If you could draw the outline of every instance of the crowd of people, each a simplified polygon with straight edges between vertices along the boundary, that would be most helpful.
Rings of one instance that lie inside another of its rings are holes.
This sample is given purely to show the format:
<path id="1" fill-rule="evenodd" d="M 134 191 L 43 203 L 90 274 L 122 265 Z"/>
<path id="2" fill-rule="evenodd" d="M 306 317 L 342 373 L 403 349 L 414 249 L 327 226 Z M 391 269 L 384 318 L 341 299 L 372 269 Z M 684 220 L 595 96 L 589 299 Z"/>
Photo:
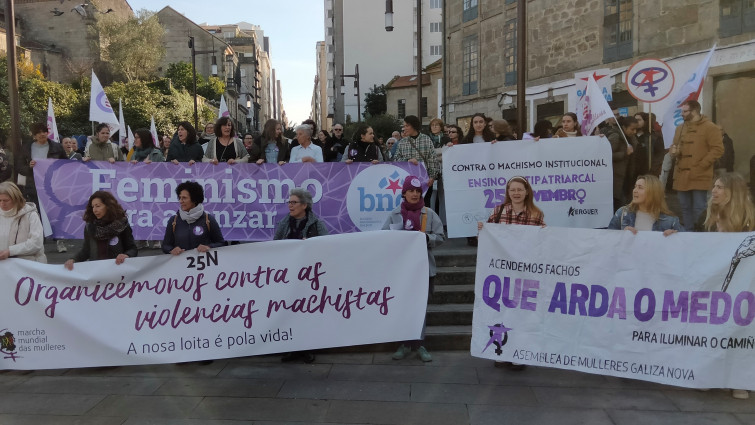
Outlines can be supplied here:
<path id="1" fill-rule="evenodd" d="M 128 149 L 111 140 L 110 128 L 105 124 L 97 125 L 94 136 L 82 147 L 73 138 L 64 138 L 60 144 L 49 141 L 45 124 L 31 125 L 33 140 L 25 144 L 15 162 L 19 176 L 18 185 L 8 181 L 0 183 L 0 260 L 13 257 L 46 262 L 33 171 L 37 160 L 47 158 L 87 161 L 124 161 L 147 164 L 153 162 L 230 164 L 242 163 L 269 164 L 332 162 L 366 162 L 403 161 L 426 166 L 428 181 L 411 176 L 404 179 L 401 204 L 387 216 L 383 229 L 423 232 L 426 237 L 430 279 L 427 285 L 432 296 L 435 265 L 432 249 L 445 241 L 444 227 L 440 215 L 442 187 L 441 169 L 442 150 L 458 144 L 506 142 L 511 140 L 582 137 L 576 113 L 565 113 L 556 128 L 547 120 L 536 122 L 533 133 L 519 133 L 516 123 L 490 119 L 480 112 L 472 115 L 467 135 L 460 126 L 433 119 L 426 134 L 419 117 L 405 116 L 401 131 L 395 130 L 384 144 L 376 139 L 374 128 L 360 124 L 350 140 L 343 135 L 344 127 L 337 123 L 330 134 L 309 120 L 296 127 L 293 141 L 284 137 L 280 121 L 267 120 L 261 134 L 238 134 L 232 120 L 226 116 L 207 124 L 200 135 L 189 122 L 180 122 L 173 137 L 164 136 L 156 143 L 148 129 L 135 130 L 133 148 Z M 602 136 L 611 147 L 613 170 L 613 201 L 615 213 L 606 228 L 630 231 L 661 231 L 666 237 L 680 231 L 746 232 L 755 229 L 755 212 L 751 191 L 742 177 L 734 173 L 732 143 L 723 130 L 701 114 L 700 104 L 694 100 L 682 104 L 683 123 L 678 127 L 670 147 L 667 151 L 654 117 L 643 112 L 603 122 L 593 134 Z M 83 248 L 64 264 L 70 271 L 76 262 L 108 259 L 120 264 L 139 253 L 139 241 L 135 241 L 124 210 L 111 193 L 99 190 L 90 196 L 83 218 L 85 222 Z M 186 181 L 175 189 L 180 204 L 175 216 L 170 219 L 163 240 L 155 243 L 165 254 L 178 255 L 187 250 L 207 251 L 226 244 L 219 225 L 203 205 L 204 196 L 201 184 Z M 507 181 L 504 203 L 495 207 L 487 222 L 545 226 L 545 214 L 535 205 L 532 187 L 525 177 L 516 176 Z M 329 234 L 327 227 L 312 211 L 312 195 L 302 188 L 289 192 L 289 213 L 276 225 L 274 239 L 305 239 Z M 433 359 L 420 340 L 401 343 L 392 358 L 402 360 L 414 350 L 423 362 Z M 666 202 L 667 184 L 676 192 L 681 210 L 681 220 L 670 210 Z M 315 361 L 311 351 L 286 354 L 284 360 Z M 733 390 L 736 398 L 748 398 L 748 391 Z M 476 238 L 468 238 L 468 244 L 476 245 Z M 522 365 L 511 364 L 518 371 Z M 422 187 L 428 188 L 423 198 Z"/>

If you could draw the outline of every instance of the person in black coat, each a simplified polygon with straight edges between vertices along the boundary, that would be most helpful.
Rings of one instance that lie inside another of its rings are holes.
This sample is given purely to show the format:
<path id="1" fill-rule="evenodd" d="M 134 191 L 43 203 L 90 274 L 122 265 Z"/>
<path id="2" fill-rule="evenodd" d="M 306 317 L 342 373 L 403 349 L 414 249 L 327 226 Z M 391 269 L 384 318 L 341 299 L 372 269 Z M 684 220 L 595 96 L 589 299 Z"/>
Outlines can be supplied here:
<path id="1" fill-rule="evenodd" d="M 16 168 L 19 174 L 25 177 L 26 181 L 23 190 L 26 199 L 36 205 L 39 205 L 33 171 L 35 165 L 37 160 L 46 158 L 51 159 L 66 159 L 68 158 L 61 144 L 48 140 L 48 131 L 47 126 L 43 123 L 33 123 L 30 128 L 34 140 L 23 144 L 20 154 L 16 160 Z"/>
<path id="2" fill-rule="evenodd" d="M 197 141 L 197 137 L 196 130 L 187 120 L 179 123 L 177 132 L 170 144 L 165 162 L 170 162 L 177 164 L 180 162 L 188 162 L 190 166 L 197 162 L 201 162 L 204 155 L 202 147 Z"/>
<path id="3" fill-rule="evenodd" d="M 204 197 L 203 188 L 199 183 L 186 181 L 176 186 L 176 193 L 179 199 L 180 208 L 177 214 L 168 221 L 162 245 L 163 253 L 177 255 L 187 250 L 197 249 L 198 252 L 206 252 L 213 248 L 217 248 L 226 244 L 219 226 L 213 216 L 205 211 L 203 205 Z"/>
<path id="4" fill-rule="evenodd" d="M 90 260 L 115 259 L 116 265 L 122 264 L 126 258 L 137 256 L 138 252 L 131 228 L 124 210 L 112 194 L 105 191 L 97 191 L 90 196 L 83 218 L 86 223 L 84 231 L 84 242 L 80 251 L 72 258 L 64 263 L 66 269 L 72 270 L 74 262 L 80 262 Z"/>

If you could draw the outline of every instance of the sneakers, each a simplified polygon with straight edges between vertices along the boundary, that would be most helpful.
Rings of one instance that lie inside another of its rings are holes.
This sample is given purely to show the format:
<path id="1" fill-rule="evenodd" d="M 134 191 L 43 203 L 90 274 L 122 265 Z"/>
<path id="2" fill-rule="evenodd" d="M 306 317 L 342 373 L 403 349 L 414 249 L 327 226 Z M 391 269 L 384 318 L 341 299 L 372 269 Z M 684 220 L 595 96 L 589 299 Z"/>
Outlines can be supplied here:
<path id="1" fill-rule="evenodd" d="M 417 351 L 418 355 L 423 362 L 430 362 L 432 361 L 432 357 L 428 352 L 424 346 L 420 346 Z"/>
<path id="2" fill-rule="evenodd" d="M 742 400 L 749 399 L 749 392 L 748 390 L 734 389 L 732 391 L 732 397 L 736 399 L 740 399 Z"/>
<path id="3" fill-rule="evenodd" d="M 135 243 L 136 247 L 138 250 L 145 249 L 149 247 L 149 242 L 144 240 L 137 240 Z"/>
<path id="4" fill-rule="evenodd" d="M 400 360 L 405 358 L 411 351 L 411 350 L 408 346 L 401 344 L 398 348 L 396 352 L 391 357 L 395 360 Z"/>
<path id="5" fill-rule="evenodd" d="M 57 249 L 58 253 L 62 253 L 67 252 L 67 248 L 64 241 L 62 240 L 58 240 L 56 241 Z"/>
<path id="6" fill-rule="evenodd" d="M 161 241 L 155 241 L 153 245 L 153 248 L 156 249 L 161 249 Z"/>

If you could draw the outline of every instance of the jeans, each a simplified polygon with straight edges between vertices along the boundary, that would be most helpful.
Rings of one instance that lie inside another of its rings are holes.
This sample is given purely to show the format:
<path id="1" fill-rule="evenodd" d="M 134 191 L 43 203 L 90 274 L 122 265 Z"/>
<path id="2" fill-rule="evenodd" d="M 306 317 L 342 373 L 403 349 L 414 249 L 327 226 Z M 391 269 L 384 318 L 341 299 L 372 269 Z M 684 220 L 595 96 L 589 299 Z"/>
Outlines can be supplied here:
<path id="1" fill-rule="evenodd" d="M 695 223 L 702 213 L 702 212 L 706 210 L 707 198 L 707 191 L 703 190 L 691 190 L 687 191 L 677 191 L 678 198 L 682 212 L 682 219 L 683 225 L 686 231 L 693 231 Z"/>

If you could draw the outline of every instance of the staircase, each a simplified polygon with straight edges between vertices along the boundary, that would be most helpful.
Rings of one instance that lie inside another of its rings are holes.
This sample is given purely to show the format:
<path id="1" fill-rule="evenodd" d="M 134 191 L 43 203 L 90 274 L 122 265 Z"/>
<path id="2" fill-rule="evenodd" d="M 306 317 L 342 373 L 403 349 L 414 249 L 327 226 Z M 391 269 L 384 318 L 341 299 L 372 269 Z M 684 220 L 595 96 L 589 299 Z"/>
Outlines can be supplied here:
<path id="1" fill-rule="evenodd" d="M 427 310 L 425 346 L 429 351 L 469 350 L 472 332 L 472 319 L 474 299 L 474 285 L 477 248 L 466 245 L 466 238 L 448 239 L 444 244 L 434 250 L 437 269 L 434 294 L 428 302 Z M 339 347 L 324 350 L 320 352 L 361 352 L 394 351 L 399 345 L 395 342 L 355 346 Z"/>
<path id="2" fill-rule="evenodd" d="M 476 257 L 477 248 L 466 245 L 466 238 L 448 239 L 445 244 L 434 250 L 437 268 L 434 293 L 428 303 L 425 344 L 429 351 L 448 350 L 469 350 L 472 332 L 472 318 L 473 312 Z"/>

